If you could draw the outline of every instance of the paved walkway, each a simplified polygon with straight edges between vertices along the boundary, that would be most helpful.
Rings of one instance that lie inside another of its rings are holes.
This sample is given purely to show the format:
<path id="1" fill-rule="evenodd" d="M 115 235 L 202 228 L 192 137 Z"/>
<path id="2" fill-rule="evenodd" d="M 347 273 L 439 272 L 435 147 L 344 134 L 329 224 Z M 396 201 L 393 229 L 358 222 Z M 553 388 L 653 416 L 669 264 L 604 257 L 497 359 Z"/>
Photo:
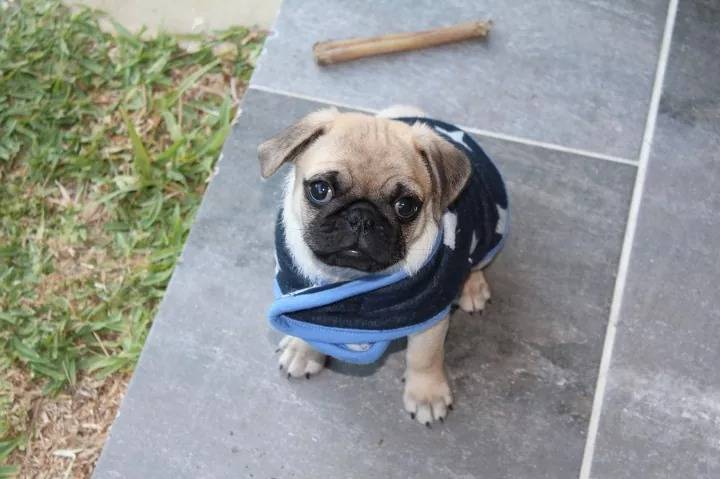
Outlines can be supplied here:
<path id="1" fill-rule="evenodd" d="M 720 478 L 720 309 L 717 305 L 720 256 L 720 113 L 720 4 L 716 1 L 605 0 L 591 1 L 410 1 L 375 2 L 286 0 L 243 104 L 243 108 L 177 268 L 96 473 L 96 478 L 369 478 L 618 479 L 622 478 Z M 395 351 L 375 370 L 337 364 L 311 381 L 288 381 L 278 372 L 273 352 L 277 338 L 262 319 L 272 296 L 273 224 L 282 178 L 259 182 L 256 145 L 306 113 L 329 104 L 371 112 L 393 103 L 416 104 L 434 116 L 466 126 L 495 160 L 509 183 L 514 219 L 511 241 L 488 273 L 495 299 L 483 318 L 455 315 L 448 338 L 448 364 L 458 406 L 445 423 L 427 430 L 406 417 L 401 400 L 402 353 Z M 497 23 L 489 42 L 463 44 L 319 69 L 312 63 L 311 46 L 317 40 L 429 27 L 489 16 Z"/>

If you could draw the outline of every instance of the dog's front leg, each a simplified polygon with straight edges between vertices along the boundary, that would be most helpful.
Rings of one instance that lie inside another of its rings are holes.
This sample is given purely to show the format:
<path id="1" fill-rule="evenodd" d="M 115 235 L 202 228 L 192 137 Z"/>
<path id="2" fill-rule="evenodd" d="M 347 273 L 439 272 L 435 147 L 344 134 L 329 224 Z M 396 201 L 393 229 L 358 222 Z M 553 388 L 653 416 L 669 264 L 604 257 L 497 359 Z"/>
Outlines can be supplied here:
<path id="1" fill-rule="evenodd" d="M 449 322 L 449 315 L 426 331 L 409 337 L 406 358 L 405 389 L 403 398 L 406 411 L 415 419 L 429 427 L 432 422 L 436 420 L 444 421 L 448 410 L 452 408 L 452 396 L 445 371 L 444 364 L 444 344 Z"/>
<path id="2" fill-rule="evenodd" d="M 324 367 L 326 358 L 325 355 L 316 351 L 307 343 L 301 339 L 290 336 L 284 336 L 279 345 L 279 350 L 281 354 L 278 361 L 280 370 L 287 371 L 288 378 L 293 377 L 297 378 L 304 376 L 308 379 L 313 375 L 319 373 Z"/>

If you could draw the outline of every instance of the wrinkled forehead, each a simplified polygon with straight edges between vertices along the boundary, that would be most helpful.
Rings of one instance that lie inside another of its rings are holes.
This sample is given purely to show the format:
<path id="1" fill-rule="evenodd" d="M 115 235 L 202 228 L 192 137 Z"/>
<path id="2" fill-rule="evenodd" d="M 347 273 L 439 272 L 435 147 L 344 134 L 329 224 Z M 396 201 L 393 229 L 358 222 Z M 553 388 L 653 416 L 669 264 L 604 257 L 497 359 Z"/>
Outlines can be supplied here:
<path id="1" fill-rule="evenodd" d="M 306 180 L 330 172 L 337 172 L 338 179 L 357 194 L 365 195 L 382 194 L 389 194 L 400 184 L 420 196 L 429 195 L 430 178 L 415 147 L 410 126 L 385 119 L 356 114 L 342 114 L 334 123 L 328 133 L 320 137 L 308 150 L 298 163 Z"/>

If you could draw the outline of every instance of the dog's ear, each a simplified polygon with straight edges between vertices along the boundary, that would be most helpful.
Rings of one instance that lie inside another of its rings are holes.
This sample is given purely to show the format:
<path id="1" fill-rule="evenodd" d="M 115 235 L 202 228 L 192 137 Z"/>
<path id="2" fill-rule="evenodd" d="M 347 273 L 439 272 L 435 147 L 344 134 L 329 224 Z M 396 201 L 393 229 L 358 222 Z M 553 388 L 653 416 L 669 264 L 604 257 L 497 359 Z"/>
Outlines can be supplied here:
<path id="1" fill-rule="evenodd" d="M 468 157 L 461 151 L 436 133 L 428 125 L 417 123 L 412 126 L 413 136 L 415 147 L 427 169 L 430 176 L 433 196 L 440 214 L 455 200 L 462 191 L 471 175 L 471 166 Z"/>
<path id="2" fill-rule="evenodd" d="M 336 108 L 328 108 L 311 113 L 279 134 L 261 144 L 258 149 L 262 177 L 267 178 L 276 172 L 283 163 L 292 161 L 320 136 L 328 131 L 330 126 L 339 113 Z"/>

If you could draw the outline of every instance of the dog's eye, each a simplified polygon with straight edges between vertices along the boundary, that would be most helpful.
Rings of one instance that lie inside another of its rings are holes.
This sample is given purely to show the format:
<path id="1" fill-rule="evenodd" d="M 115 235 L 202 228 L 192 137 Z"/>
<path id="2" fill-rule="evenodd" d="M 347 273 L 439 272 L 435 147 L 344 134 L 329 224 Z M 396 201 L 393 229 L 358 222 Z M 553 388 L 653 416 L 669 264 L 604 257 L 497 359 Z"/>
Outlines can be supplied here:
<path id="1" fill-rule="evenodd" d="M 412 219 L 416 216 L 419 211 L 420 207 L 420 202 L 415 198 L 409 196 L 400 198 L 395 202 L 394 207 L 396 213 L 400 219 L 407 221 Z"/>
<path id="2" fill-rule="evenodd" d="M 332 199 L 333 195 L 333 191 L 331 185 L 325 181 L 319 180 L 311 183 L 308 188 L 308 196 L 311 202 L 318 204 L 326 204 Z"/>

